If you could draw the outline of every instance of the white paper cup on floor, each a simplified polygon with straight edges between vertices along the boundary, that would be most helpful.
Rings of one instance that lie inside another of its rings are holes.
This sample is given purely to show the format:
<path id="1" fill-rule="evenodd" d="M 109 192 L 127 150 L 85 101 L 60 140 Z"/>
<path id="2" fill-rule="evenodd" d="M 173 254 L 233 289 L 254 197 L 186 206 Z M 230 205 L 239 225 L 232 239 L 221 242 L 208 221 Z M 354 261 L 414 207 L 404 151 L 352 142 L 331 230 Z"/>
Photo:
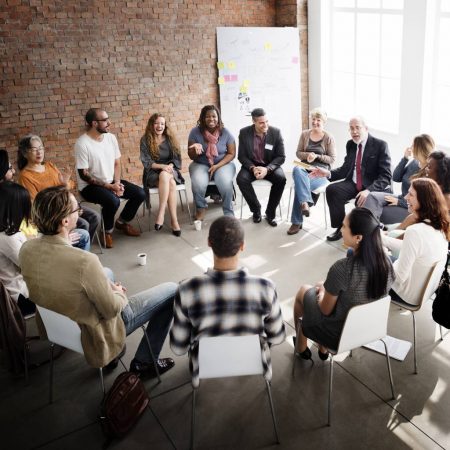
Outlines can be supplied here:
<path id="1" fill-rule="evenodd" d="M 147 260 L 147 254 L 145 253 L 139 253 L 137 256 L 138 260 L 138 264 L 141 266 L 147 265 L 146 264 Z"/>
<path id="2" fill-rule="evenodd" d="M 200 231 L 202 227 L 202 221 L 200 220 L 195 220 L 194 223 L 195 229 L 198 231 Z"/>

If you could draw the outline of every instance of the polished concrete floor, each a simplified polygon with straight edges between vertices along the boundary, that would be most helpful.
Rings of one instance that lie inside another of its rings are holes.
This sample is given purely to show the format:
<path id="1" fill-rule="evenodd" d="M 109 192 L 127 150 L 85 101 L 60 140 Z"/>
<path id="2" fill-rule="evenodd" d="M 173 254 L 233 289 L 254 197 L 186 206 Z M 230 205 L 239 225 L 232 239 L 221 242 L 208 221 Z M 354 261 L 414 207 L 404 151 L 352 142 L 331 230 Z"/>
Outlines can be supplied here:
<path id="1" fill-rule="evenodd" d="M 419 374 L 413 375 L 412 350 L 403 362 L 391 360 L 397 396 L 391 400 L 384 356 L 365 349 L 355 350 L 351 359 L 347 353 L 335 359 L 332 427 L 326 426 L 327 385 L 329 362 L 322 362 L 313 350 L 314 364 L 298 360 L 292 376 L 292 305 L 295 294 L 301 284 L 323 280 L 331 263 L 345 255 L 341 240 L 332 244 L 326 242 L 321 198 L 297 236 L 288 236 L 286 232 L 290 224 L 284 220 L 274 229 L 265 222 L 253 224 L 245 206 L 243 221 L 246 234 L 246 247 L 241 261 L 252 273 L 267 276 L 276 282 L 289 337 L 284 343 L 272 348 L 273 368 L 273 396 L 279 427 L 281 445 L 276 445 L 263 380 L 253 377 L 202 381 L 198 394 L 196 434 L 196 448 L 203 449 L 361 449 L 421 449 L 450 448 L 450 372 L 449 368 L 450 336 L 440 340 L 438 330 L 431 318 L 431 302 L 427 303 L 417 315 Z M 55 362 L 54 403 L 48 404 L 48 363 L 31 371 L 28 386 L 22 378 L 14 379 L 0 367 L 0 449 L 100 449 L 104 438 L 96 419 L 101 399 L 100 385 L 97 372 L 87 366 L 82 356 L 67 351 Z M 149 225 L 148 216 L 140 220 L 145 233 L 138 239 L 116 233 L 114 248 L 99 254 L 101 262 L 112 269 L 131 294 L 167 280 L 178 281 L 200 273 L 212 263 L 212 255 L 206 244 L 209 223 L 222 214 L 220 205 L 211 204 L 201 231 L 196 231 L 181 209 L 182 237 L 173 237 L 167 225 L 159 233 L 153 230 L 154 214 Z M 160 385 L 149 379 L 145 384 L 151 396 L 151 408 L 126 438 L 111 445 L 112 449 L 168 449 L 173 448 L 158 423 L 163 425 L 178 449 L 189 449 L 191 410 L 191 389 L 187 356 L 175 357 L 176 367 L 162 377 Z M 409 314 L 391 306 L 388 332 L 392 336 L 411 341 L 412 320 Z M 126 365 L 130 362 L 141 333 L 137 331 L 127 338 Z M 44 341 L 33 346 L 33 358 L 39 362 L 49 347 Z M 137 255 L 140 251 L 148 254 L 147 266 L 137 266 Z M 109 387 L 120 371 L 120 367 L 105 377 Z M 173 356 L 167 341 L 161 356 Z M 288 194 L 286 190 L 282 212 L 286 215 Z M 263 198 L 267 192 L 262 188 L 259 193 Z M 153 203 L 157 205 L 157 198 L 152 196 Z"/>

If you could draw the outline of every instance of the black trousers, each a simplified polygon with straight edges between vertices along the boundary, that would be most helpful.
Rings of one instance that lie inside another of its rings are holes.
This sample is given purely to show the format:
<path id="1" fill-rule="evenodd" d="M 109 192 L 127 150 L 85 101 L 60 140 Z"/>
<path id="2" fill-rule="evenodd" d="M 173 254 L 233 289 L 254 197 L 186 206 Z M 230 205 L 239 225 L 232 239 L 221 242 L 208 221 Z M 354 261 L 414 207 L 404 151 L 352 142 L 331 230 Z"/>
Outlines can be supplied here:
<path id="1" fill-rule="evenodd" d="M 344 180 L 328 185 L 326 189 L 326 196 L 330 214 L 331 224 L 333 228 L 340 228 L 345 216 L 345 204 L 350 200 L 356 197 L 358 191 L 354 182 L 350 180 Z"/>
<path id="2" fill-rule="evenodd" d="M 272 183 L 268 202 L 265 215 L 269 218 L 274 218 L 276 214 L 276 209 L 280 202 L 284 189 L 286 183 L 286 179 L 283 170 L 279 167 L 271 173 L 268 173 L 264 179 Z M 261 213 L 261 206 L 258 200 L 252 184 L 256 179 L 252 172 L 247 169 L 242 167 L 237 176 L 237 183 L 245 199 L 249 206 L 252 213 Z"/>

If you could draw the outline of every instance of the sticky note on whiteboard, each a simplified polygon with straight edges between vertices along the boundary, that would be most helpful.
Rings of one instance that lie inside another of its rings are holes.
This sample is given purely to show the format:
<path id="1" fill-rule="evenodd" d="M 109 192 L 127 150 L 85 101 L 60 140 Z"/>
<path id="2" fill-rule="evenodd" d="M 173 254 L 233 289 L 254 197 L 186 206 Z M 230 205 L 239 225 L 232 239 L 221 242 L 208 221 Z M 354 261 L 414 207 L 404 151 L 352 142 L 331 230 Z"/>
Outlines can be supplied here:
<path id="1" fill-rule="evenodd" d="M 217 67 L 219 70 L 223 70 L 225 66 L 224 62 L 220 61 L 217 62 Z"/>
<path id="2" fill-rule="evenodd" d="M 232 70 L 236 68 L 236 63 L 233 61 L 229 61 L 227 65 L 228 69 Z"/>
<path id="3" fill-rule="evenodd" d="M 224 77 L 220 76 L 222 77 L 218 77 L 218 83 L 219 85 L 223 85 L 225 82 L 225 81 Z"/>
<path id="4" fill-rule="evenodd" d="M 269 42 L 265 42 L 264 45 L 264 49 L 267 51 L 271 51 L 272 49 L 272 44 Z"/>

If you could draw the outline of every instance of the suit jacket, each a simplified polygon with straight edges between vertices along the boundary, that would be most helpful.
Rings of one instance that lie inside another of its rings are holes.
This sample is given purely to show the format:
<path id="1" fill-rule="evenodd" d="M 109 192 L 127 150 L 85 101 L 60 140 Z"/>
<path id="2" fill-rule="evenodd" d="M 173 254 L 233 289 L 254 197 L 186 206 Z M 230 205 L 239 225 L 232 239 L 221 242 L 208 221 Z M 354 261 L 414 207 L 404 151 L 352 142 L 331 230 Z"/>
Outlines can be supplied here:
<path id="1" fill-rule="evenodd" d="M 392 192 L 392 184 L 391 161 L 389 150 L 386 142 L 374 137 L 369 134 L 366 143 L 361 164 L 363 188 L 370 191 L 385 192 Z M 356 160 L 357 146 L 351 139 L 346 143 L 346 155 L 342 166 L 331 171 L 330 181 L 334 181 L 343 179 L 352 180 Z"/>
<path id="2" fill-rule="evenodd" d="M 64 315 L 78 323 L 81 329 L 81 341 L 87 362 L 94 367 L 103 367 L 119 354 L 125 343 L 125 326 L 120 313 L 128 301 L 125 295 L 112 289 L 97 255 L 73 247 L 61 236 L 43 236 L 28 241 L 20 248 L 19 259 L 23 276 L 29 288 L 30 296 L 36 304 Z"/>
<path id="3" fill-rule="evenodd" d="M 284 142 L 279 129 L 269 126 L 266 136 L 266 147 L 268 143 L 273 146 L 271 151 L 265 147 L 264 154 L 264 166 L 272 171 L 281 166 L 285 161 L 285 155 Z M 252 167 L 261 164 L 255 162 L 253 159 L 254 124 L 240 130 L 239 136 L 238 159 L 244 168 L 245 167 L 248 171 Z"/>

